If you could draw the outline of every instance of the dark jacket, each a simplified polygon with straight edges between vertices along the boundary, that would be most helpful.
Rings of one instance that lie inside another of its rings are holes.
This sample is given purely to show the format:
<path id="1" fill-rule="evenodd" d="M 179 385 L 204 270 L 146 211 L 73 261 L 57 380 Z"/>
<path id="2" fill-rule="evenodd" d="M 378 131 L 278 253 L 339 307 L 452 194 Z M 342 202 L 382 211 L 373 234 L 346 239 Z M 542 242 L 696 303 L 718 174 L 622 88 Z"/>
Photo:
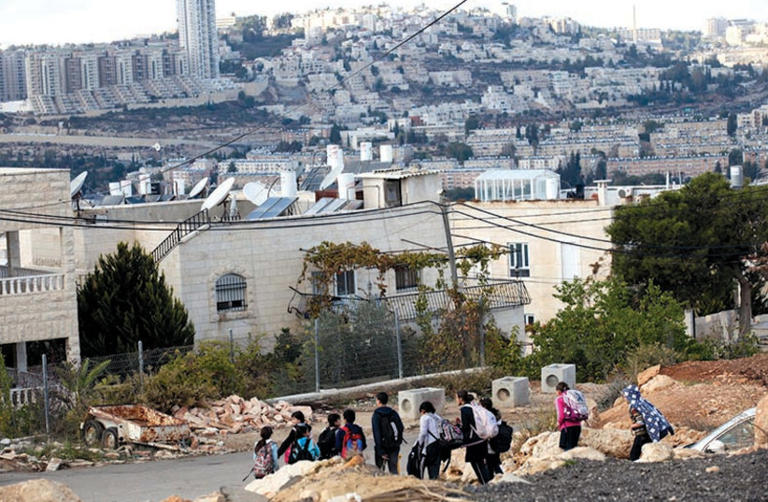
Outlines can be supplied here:
<path id="1" fill-rule="evenodd" d="M 395 427 L 397 431 L 398 445 L 402 443 L 404 426 L 398 413 L 389 406 L 381 406 L 374 411 L 372 418 L 372 427 L 376 453 L 380 455 L 383 453 L 392 453 L 390 452 L 383 452 L 380 447 L 382 440 L 382 434 L 381 421 L 382 417 L 388 416 L 391 423 L 395 424 Z"/>
<path id="2" fill-rule="evenodd" d="M 344 438 L 346 434 L 344 428 L 348 428 L 352 434 L 359 434 L 362 439 L 362 449 L 364 450 L 367 446 L 366 438 L 363 431 L 361 427 L 355 424 L 346 423 L 336 431 L 336 449 L 340 455 L 342 451 Z"/>
<path id="3" fill-rule="evenodd" d="M 291 445 L 296 441 L 297 437 L 296 431 L 296 427 L 300 425 L 307 425 L 303 423 L 300 423 L 292 428 L 288 436 L 281 444 L 278 450 L 278 457 L 282 457 Z"/>
<path id="4" fill-rule="evenodd" d="M 474 414 L 471 405 L 465 405 L 460 407 L 460 412 L 461 428 L 464 439 L 464 444 L 472 444 L 472 446 L 466 446 L 465 462 L 482 462 L 488 454 L 488 450 L 487 441 L 482 440 L 476 434 L 474 430 L 475 426 Z"/>

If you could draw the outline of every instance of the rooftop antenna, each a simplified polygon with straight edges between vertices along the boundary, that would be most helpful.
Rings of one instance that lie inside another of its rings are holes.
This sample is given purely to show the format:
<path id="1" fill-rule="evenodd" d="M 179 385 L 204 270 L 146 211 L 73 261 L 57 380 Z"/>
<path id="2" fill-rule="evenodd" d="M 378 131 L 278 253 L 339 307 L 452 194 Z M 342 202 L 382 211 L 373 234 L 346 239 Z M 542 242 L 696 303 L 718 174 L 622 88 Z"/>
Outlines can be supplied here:
<path id="1" fill-rule="evenodd" d="M 234 185 L 235 179 L 234 177 L 230 177 L 218 186 L 203 202 L 200 210 L 203 211 L 212 209 L 220 204 L 224 204 L 224 211 L 222 216 L 222 220 L 227 213 L 227 201 L 230 191 Z"/>
<path id="2" fill-rule="evenodd" d="M 195 186 L 191 190 L 188 196 L 189 200 L 199 196 L 208 184 L 209 178 L 206 176 L 195 184 Z"/>
<path id="3" fill-rule="evenodd" d="M 243 193 L 248 200 L 256 206 L 260 206 L 262 204 L 267 200 L 268 196 L 268 191 L 266 186 L 260 182 L 254 181 L 246 184 L 243 188 Z"/>
<path id="4" fill-rule="evenodd" d="M 79 218 L 81 209 L 80 206 L 80 201 L 82 194 L 82 189 L 85 180 L 88 174 L 88 171 L 84 171 L 70 181 L 70 196 L 73 201 L 75 201 L 77 213 L 77 217 Z"/>

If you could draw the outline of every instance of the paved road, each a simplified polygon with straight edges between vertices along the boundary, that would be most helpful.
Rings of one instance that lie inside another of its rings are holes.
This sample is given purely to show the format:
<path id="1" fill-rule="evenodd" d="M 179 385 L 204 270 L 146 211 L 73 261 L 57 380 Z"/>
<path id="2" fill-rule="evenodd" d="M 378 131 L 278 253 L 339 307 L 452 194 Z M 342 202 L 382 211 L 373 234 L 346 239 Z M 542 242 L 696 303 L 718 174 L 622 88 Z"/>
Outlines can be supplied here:
<path id="1" fill-rule="evenodd" d="M 189 499 L 210 493 L 225 487 L 229 487 L 228 493 L 236 495 L 241 486 L 246 484 L 240 482 L 251 466 L 251 452 L 230 454 L 103 466 L 87 468 L 67 469 L 51 473 L 10 473 L 0 474 L 0 484 L 8 484 L 36 478 L 45 478 L 67 484 L 86 502 L 155 502 L 175 494 Z M 418 429 L 410 429 L 404 434 L 408 442 L 401 451 L 401 472 L 405 472 L 405 464 L 410 447 L 417 435 Z M 372 444 L 365 454 L 367 463 L 373 463 Z"/>

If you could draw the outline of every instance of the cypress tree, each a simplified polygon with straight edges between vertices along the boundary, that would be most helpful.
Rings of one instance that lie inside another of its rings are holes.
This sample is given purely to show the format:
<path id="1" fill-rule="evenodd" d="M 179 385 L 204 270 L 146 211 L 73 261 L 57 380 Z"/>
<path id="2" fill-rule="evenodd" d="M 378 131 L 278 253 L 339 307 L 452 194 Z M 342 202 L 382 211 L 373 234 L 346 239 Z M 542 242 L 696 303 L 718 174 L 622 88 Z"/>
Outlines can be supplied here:
<path id="1" fill-rule="evenodd" d="M 137 244 L 130 248 L 126 243 L 120 242 L 115 253 L 101 256 L 93 272 L 87 275 L 77 291 L 79 331 L 81 353 L 84 358 L 137 351 L 138 341 L 142 341 L 144 350 L 193 344 L 194 338 L 194 328 L 188 317 L 187 309 L 173 294 L 172 288 L 167 285 L 152 257 Z"/>

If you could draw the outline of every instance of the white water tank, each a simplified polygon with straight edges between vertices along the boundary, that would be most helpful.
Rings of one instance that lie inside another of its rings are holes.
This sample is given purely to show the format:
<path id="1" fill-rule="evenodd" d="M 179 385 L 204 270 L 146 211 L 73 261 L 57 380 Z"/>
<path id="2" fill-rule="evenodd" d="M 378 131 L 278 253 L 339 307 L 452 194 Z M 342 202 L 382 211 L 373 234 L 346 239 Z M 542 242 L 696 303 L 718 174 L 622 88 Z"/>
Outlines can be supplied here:
<path id="1" fill-rule="evenodd" d="M 109 182 L 109 189 L 110 195 L 114 196 L 118 196 L 123 195 L 123 192 L 121 188 L 121 183 L 119 182 Z"/>
<path id="2" fill-rule="evenodd" d="M 393 163 L 393 148 L 391 144 L 384 144 L 380 146 L 380 161 L 386 163 Z"/>
<path id="3" fill-rule="evenodd" d="M 151 188 L 150 184 L 151 182 L 150 175 L 145 173 L 141 173 L 143 174 L 139 174 L 138 191 L 139 195 L 145 195 L 151 193 Z"/>
<path id="4" fill-rule="evenodd" d="M 338 193 L 338 199 L 350 200 L 355 198 L 354 188 L 355 186 L 355 175 L 352 173 L 342 173 L 337 177 Z"/>
<path id="5" fill-rule="evenodd" d="M 281 195 L 284 197 L 293 197 L 297 195 L 297 188 L 296 175 L 295 171 L 291 170 L 281 171 L 280 177 L 281 189 Z"/>
<path id="6" fill-rule="evenodd" d="M 183 195 L 185 192 L 185 179 L 183 178 L 174 178 L 173 181 L 173 191 L 174 195 Z"/>
<path id="7" fill-rule="evenodd" d="M 730 182 L 732 188 L 741 188 L 743 185 L 743 175 L 742 166 L 738 165 L 730 166 Z"/>
<path id="8" fill-rule="evenodd" d="M 545 184 L 545 195 L 547 200 L 555 200 L 559 198 L 560 186 L 559 179 L 551 178 L 547 178 Z"/>
<path id="9" fill-rule="evenodd" d="M 372 142 L 360 142 L 360 161 L 370 161 L 373 159 L 372 146 Z"/>
<path id="10" fill-rule="evenodd" d="M 343 151 L 339 145 L 332 144 L 327 146 L 327 164 L 332 170 L 336 168 L 337 169 L 343 167 Z"/>

